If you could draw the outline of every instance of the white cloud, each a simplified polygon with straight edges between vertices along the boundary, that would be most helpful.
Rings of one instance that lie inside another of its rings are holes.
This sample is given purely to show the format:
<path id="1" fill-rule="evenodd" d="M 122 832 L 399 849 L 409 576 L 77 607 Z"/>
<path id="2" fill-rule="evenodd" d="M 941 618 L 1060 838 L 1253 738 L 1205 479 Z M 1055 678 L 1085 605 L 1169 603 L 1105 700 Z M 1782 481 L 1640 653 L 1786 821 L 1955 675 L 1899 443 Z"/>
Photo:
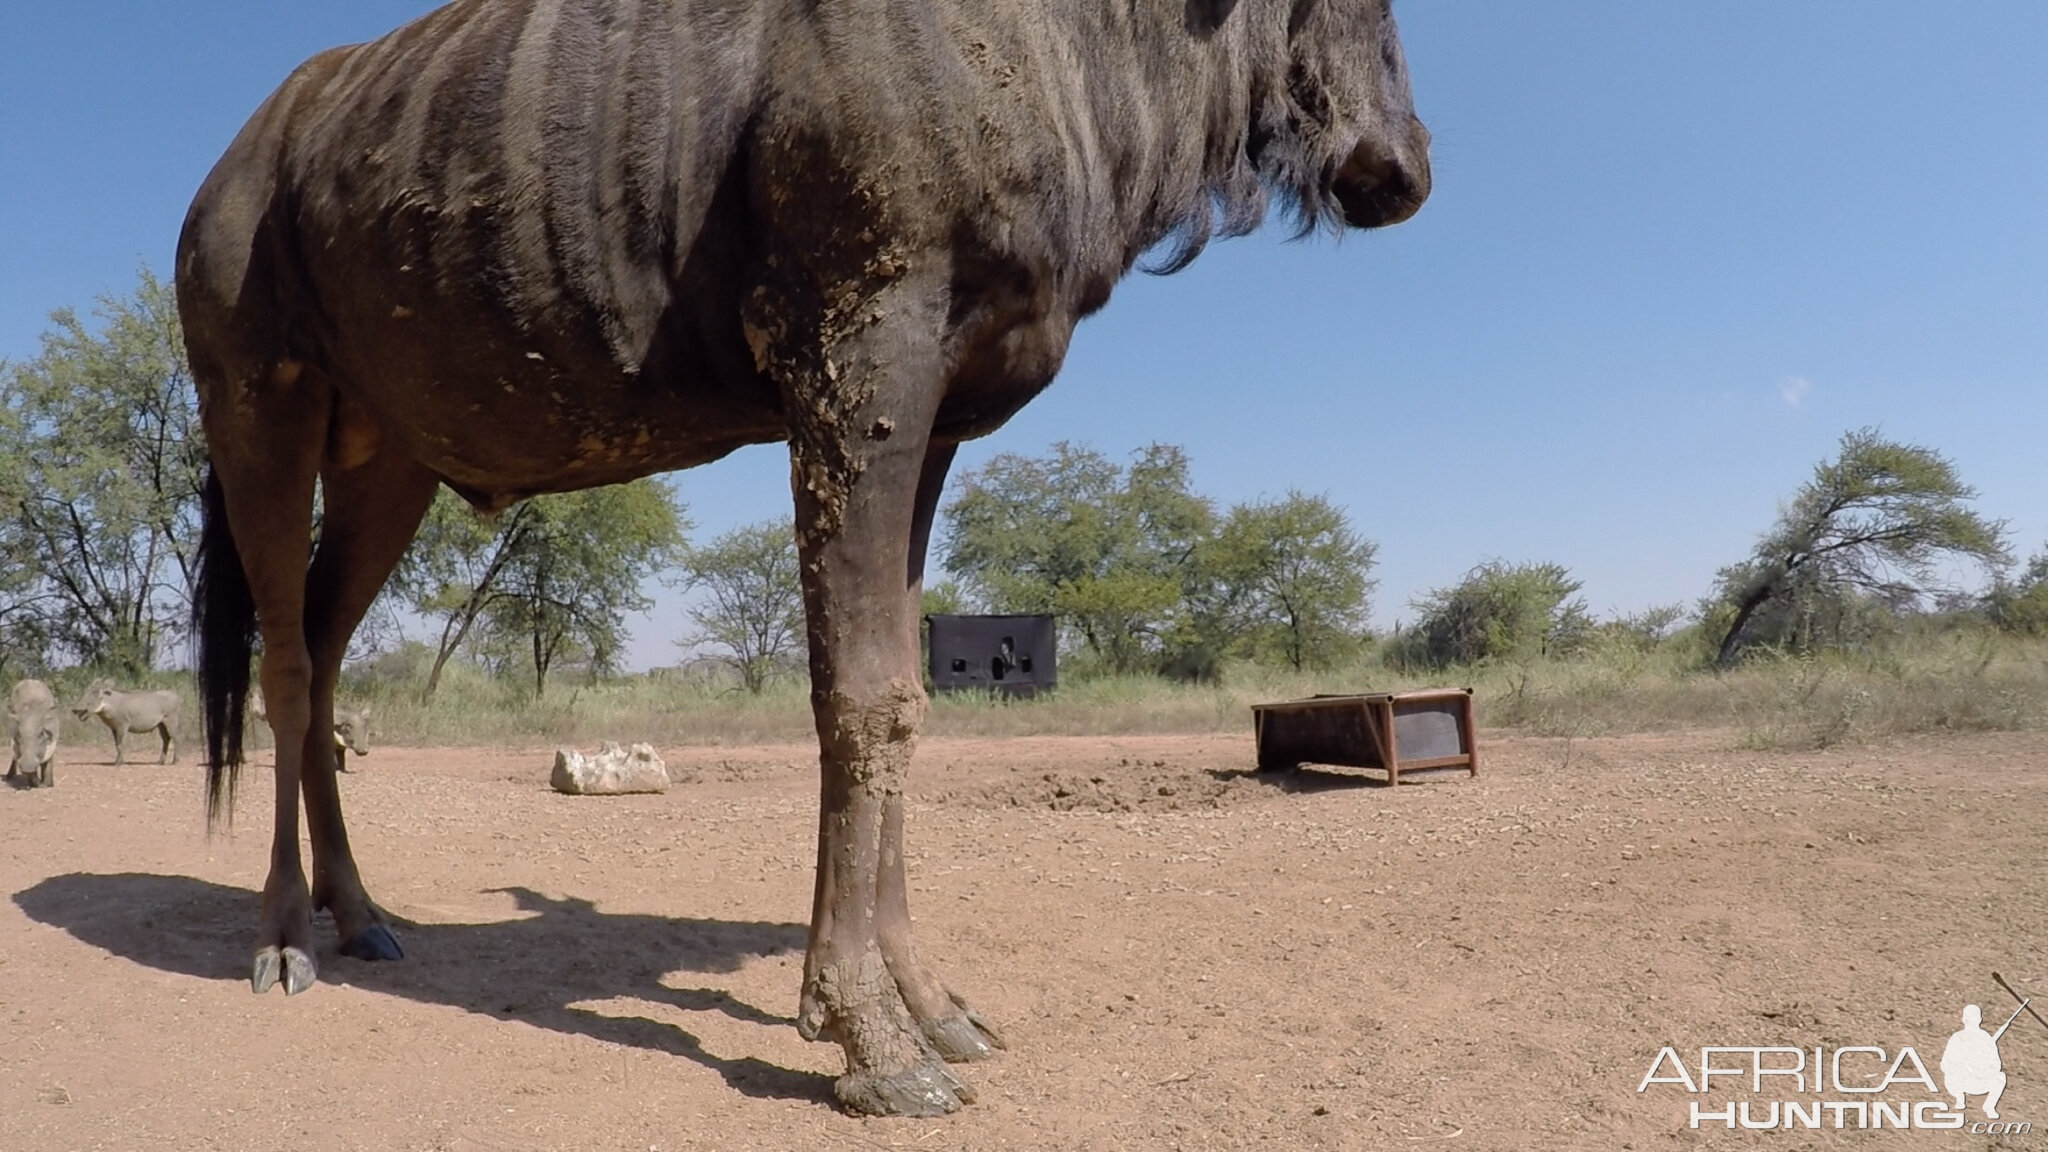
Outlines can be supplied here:
<path id="1" fill-rule="evenodd" d="M 1797 409 L 1802 407 L 1813 388 L 1812 382 L 1804 377 L 1796 376 L 1789 376 L 1782 379 L 1779 384 L 1779 394 L 1788 407 Z"/>

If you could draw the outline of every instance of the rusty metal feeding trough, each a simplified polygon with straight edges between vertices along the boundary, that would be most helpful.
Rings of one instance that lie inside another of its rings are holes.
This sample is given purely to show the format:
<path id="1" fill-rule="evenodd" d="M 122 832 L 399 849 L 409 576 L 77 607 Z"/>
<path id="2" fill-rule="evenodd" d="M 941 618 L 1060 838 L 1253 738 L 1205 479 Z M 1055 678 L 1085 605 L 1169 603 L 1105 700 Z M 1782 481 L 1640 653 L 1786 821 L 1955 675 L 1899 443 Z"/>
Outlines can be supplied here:
<path id="1" fill-rule="evenodd" d="M 1311 763 L 1385 770 L 1389 786 L 1399 783 L 1402 773 L 1463 768 L 1473 777 L 1479 772 L 1470 688 L 1353 695 L 1329 695 L 1253 706 L 1259 772 L 1290 770 Z"/>

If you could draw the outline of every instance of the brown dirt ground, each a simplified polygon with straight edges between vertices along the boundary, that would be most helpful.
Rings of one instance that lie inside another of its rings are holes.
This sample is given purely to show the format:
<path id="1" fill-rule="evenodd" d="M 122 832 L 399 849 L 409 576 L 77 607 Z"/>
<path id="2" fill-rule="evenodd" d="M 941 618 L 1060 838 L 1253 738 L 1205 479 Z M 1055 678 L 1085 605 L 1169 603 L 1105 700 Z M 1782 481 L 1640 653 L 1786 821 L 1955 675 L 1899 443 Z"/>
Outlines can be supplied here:
<path id="1" fill-rule="evenodd" d="M 245 978 L 267 843 L 268 779 L 250 781 L 237 835 L 205 838 L 195 768 L 107 767 L 102 748 L 71 746 L 55 790 L 0 792 L 0 1149 L 653 1149 L 1652 1148 L 1707 1146 L 2027 1146 L 1967 1133 L 1686 1131 L 1682 1089 L 1636 1090 L 1659 1047 L 1713 1044 L 1914 1045 L 1932 1070 L 1963 1002 L 2000 1021 L 2012 1007 L 1990 972 L 2048 998 L 2047 734 L 1968 735 L 1812 753 L 1745 752 L 1727 732 L 1558 741 L 1485 733 L 1486 770 L 1388 789 L 1336 771 L 1272 782 L 1249 775 L 1249 736 L 929 741 L 912 787 L 909 865 L 922 949 L 1010 1040 L 1000 1059 L 967 1069 L 980 1102 L 942 1121 L 856 1120 L 828 1104 L 838 1049 L 801 1041 L 792 1027 L 816 835 L 813 753 L 801 747 L 689 748 L 670 756 L 680 783 L 665 796 L 572 799 L 548 791 L 546 751 L 379 749 L 343 786 L 370 891 L 405 921 L 406 962 L 376 966 L 338 958 L 323 923 L 322 984 L 300 997 L 250 996 Z M 2048 1030 L 2023 1016 L 2002 1044 L 2010 1084 L 2003 1115 L 2048 1126 Z"/>

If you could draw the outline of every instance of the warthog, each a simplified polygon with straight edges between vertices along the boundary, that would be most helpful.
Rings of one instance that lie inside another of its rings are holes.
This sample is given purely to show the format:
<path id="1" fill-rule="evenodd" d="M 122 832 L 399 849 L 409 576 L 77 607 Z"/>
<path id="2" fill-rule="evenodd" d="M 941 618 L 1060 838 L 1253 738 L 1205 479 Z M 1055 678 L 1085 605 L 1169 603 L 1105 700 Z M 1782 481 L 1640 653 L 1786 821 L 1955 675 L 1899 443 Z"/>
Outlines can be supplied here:
<path id="1" fill-rule="evenodd" d="M 359 757 L 368 755 L 370 750 L 370 706 L 354 710 L 337 708 L 334 715 L 333 731 L 336 750 L 337 770 L 349 771 L 347 760 L 351 753 Z"/>
<path id="2" fill-rule="evenodd" d="M 126 734 L 155 730 L 162 738 L 159 763 L 177 764 L 177 748 L 171 725 L 181 703 L 176 693 L 168 690 L 146 690 L 128 691 L 115 689 L 109 679 L 94 680 L 86 689 L 72 711 L 81 720 L 97 715 L 110 731 L 115 743 L 115 766 L 124 763 Z"/>
<path id="3" fill-rule="evenodd" d="M 32 786 L 50 786 L 54 784 L 54 763 L 59 734 L 60 714 L 55 696 L 47 684 L 39 680 L 27 679 L 14 684 L 8 699 L 7 713 L 12 753 L 7 776 L 10 780 L 25 775 Z"/>
<path id="4" fill-rule="evenodd" d="M 359 757 L 369 755 L 369 743 L 371 706 L 353 710 L 336 707 L 333 728 L 338 770 L 348 772 L 347 755 L 352 752 Z M 246 709 L 260 722 L 268 723 L 267 712 L 261 689 L 257 688 L 250 693 Z"/>
<path id="5" fill-rule="evenodd" d="M 456 0 L 375 41 L 320 53 L 293 73 L 242 130 L 196 195 L 177 246 L 178 302 L 210 458 L 195 601 L 212 814 L 231 804 L 255 636 L 277 736 L 274 838 L 251 970 L 253 989 L 299 992 L 316 980 L 312 909 L 327 907 L 346 956 L 395 961 L 403 954 L 350 851 L 326 726 L 347 643 L 444 484 L 482 510 L 706 463 L 753 442 L 787 441 L 822 776 L 814 902 L 796 1028 L 844 1047 L 838 1100 L 863 1113 L 949 1113 L 973 1094 L 943 1063 L 990 1056 L 997 1040 L 914 944 L 903 863 L 904 781 L 926 705 L 919 664 L 918 605 L 931 522 L 958 445 L 996 430 L 1054 378 L 1075 328 L 1148 250 L 1179 267 L 1214 234 L 1250 231 L 1278 199 L 1309 229 L 1393 225 L 1416 212 L 1429 192 L 1428 134 L 1415 114 L 1388 0 L 990 0 L 925 4 L 796 0 Z M 299 794 L 314 865 L 305 874 Z M 1273 340 L 1325 339 L 1306 327 Z"/>

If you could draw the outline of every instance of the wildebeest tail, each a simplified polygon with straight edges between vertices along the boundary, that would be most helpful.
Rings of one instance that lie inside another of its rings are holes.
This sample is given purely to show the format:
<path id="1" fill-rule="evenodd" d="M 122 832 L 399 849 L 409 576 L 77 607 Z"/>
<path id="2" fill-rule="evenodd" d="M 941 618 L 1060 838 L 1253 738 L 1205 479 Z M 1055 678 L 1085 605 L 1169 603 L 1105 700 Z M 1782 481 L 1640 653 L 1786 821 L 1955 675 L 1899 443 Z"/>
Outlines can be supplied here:
<path id="1" fill-rule="evenodd" d="M 193 633 L 197 640 L 196 668 L 202 708 L 207 771 L 207 811 L 210 828 L 225 814 L 231 821 L 235 786 L 243 760 L 242 737 L 256 629 L 255 605 L 227 517 L 223 490 L 217 475 L 209 469 L 202 496 L 202 527 L 197 559 L 198 574 L 193 602 Z"/>

